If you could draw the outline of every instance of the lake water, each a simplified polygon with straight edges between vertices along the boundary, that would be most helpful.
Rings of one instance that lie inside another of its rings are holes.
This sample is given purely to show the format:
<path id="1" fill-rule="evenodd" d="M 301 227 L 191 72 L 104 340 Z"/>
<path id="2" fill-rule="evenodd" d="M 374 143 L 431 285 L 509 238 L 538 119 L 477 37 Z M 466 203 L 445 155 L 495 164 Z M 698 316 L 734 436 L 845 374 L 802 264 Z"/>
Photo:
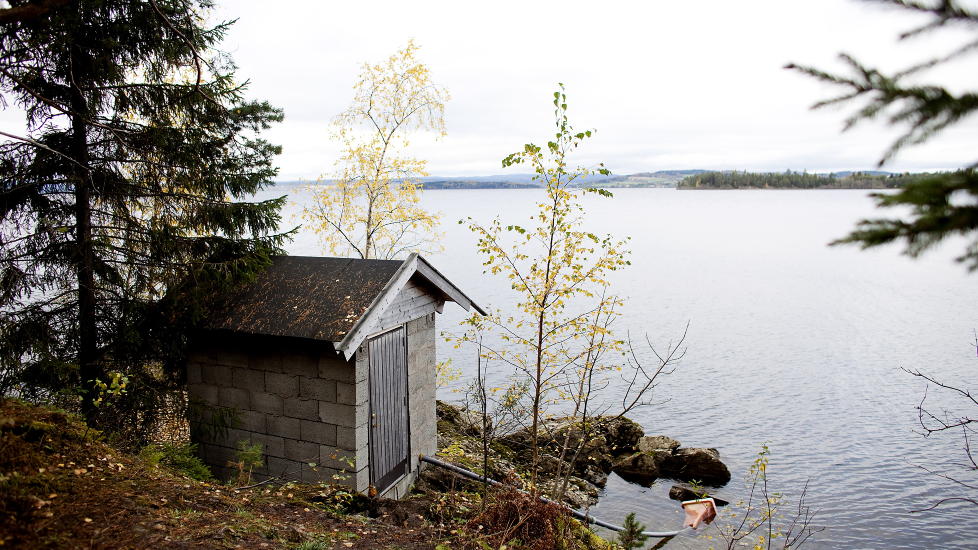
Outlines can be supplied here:
<path id="1" fill-rule="evenodd" d="M 666 434 L 689 446 L 717 447 L 735 479 L 716 494 L 733 501 L 744 493 L 742 477 L 764 442 L 771 448 L 770 479 L 774 489 L 794 498 L 810 479 L 808 502 L 819 511 L 816 524 L 826 527 L 810 546 L 816 548 L 978 548 L 978 518 L 973 507 L 952 504 L 935 511 L 910 514 L 942 497 L 967 495 L 966 491 L 919 468 L 966 474 L 952 465 L 965 459 L 959 433 L 924 438 L 915 433 L 917 406 L 925 384 L 899 368 L 917 368 L 953 382 L 971 386 L 978 361 L 973 343 L 978 300 L 978 278 L 951 260 L 964 244 L 957 240 L 914 262 L 894 248 L 864 252 L 852 247 L 826 247 L 826 243 L 847 233 L 858 219 L 876 214 L 866 191 L 678 191 L 667 189 L 616 190 L 614 199 L 588 198 L 589 230 L 631 237 L 632 266 L 616 275 L 616 289 L 628 299 L 618 330 L 664 342 L 679 335 L 689 320 L 688 353 L 677 372 L 663 381 L 655 396 L 666 403 L 631 415 L 650 434 Z M 483 275 L 471 233 L 455 222 L 465 216 L 485 221 L 498 214 L 507 222 L 525 223 L 542 193 L 535 190 L 426 191 L 425 207 L 443 213 L 444 252 L 429 256 L 431 263 L 483 305 L 506 308 L 514 302 L 506 284 Z M 647 489 L 612 476 L 594 514 L 614 522 L 633 510 L 649 529 L 668 530 L 681 525 L 679 506 L 665 496 L 672 482 L 664 480 Z M 315 236 L 302 231 L 288 250 L 293 254 L 321 255 Z M 472 355 L 440 342 L 438 353 L 471 372 Z M 712 543 L 695 533 L 671 539 L 666 548 L 708 548 Z M 463 316 L 457 307 L 447 306 L 438 328 L 450 331 Z M 934 409 L 964 405 L 932 390 L 929 402 Z M 296 192 L 285 216 L 293 214 L 306 195 Z M 446 388 L 440 397 L 450 400 L 457 395 Z"/>

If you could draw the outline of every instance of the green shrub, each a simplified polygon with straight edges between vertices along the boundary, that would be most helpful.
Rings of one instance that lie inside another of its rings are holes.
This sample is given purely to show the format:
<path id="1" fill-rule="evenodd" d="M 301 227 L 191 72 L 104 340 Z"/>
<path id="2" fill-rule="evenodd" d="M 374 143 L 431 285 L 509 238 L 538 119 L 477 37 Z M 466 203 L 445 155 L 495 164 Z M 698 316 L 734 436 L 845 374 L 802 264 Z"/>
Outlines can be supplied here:
<path id="1" fill-rule="evenodd" d="M 645 528 L 643 524 L 637 521 L 635 517 L 635 513 L 630 513 L 625 517 L 624 526 L 624 530 L 619 532 L 617 539 L 618 544 L 626 550 L 643 548 L 648 537 L 642 534 Z"/>
<path id="2" fill-rule="evenodd" d="M 238 469 L 238 474 L 237 485 L 245 485 L 251 483 L 251 474 L 253 469 L 262 465 L 264 461 L 264 457 L 263 452 L 264 448 L 261 443 L 252 443 L 247 440 L 239 440 L 237 443 L 237 449 L 235 453 L 235 461 L 231 464 Z"/>
<path id="3" fill-rule="evenodd" d="M 211 481 L 215 478 L 209 469 L 196 455 L 196 445 L 191 443 L 178 444 L 170 443 L 149 444 L 141 450 L 140 457 L 151 464 L 156 465 L 164 465 L 172 468 L 193 479 L 200 481 Z"/>

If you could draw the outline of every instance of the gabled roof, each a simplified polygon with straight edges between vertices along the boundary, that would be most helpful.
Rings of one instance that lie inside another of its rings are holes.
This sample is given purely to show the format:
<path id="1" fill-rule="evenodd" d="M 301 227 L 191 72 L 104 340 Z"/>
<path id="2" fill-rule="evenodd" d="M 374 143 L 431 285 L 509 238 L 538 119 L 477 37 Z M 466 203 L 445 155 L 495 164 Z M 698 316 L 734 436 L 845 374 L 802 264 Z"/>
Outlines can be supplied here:
<path id="1" fill-rule="evenodd" d="M 332 342 L 336 350 L 349 357 L 369 334 L 376 331 L 376 321 L 412 277 L 421 277 L 442 294 L 444 299 L 456 302 L 466 310 L 474 309 L 482 314 L 486 312 L 419 255 L 413 254 L 404 261 L 317 257 L 283 256 L 274 258 L 270 268 L 228 300 L 228 305 L 205 322 L 205 329 L 226 330 L 249 334 L 305 338 Z"/>

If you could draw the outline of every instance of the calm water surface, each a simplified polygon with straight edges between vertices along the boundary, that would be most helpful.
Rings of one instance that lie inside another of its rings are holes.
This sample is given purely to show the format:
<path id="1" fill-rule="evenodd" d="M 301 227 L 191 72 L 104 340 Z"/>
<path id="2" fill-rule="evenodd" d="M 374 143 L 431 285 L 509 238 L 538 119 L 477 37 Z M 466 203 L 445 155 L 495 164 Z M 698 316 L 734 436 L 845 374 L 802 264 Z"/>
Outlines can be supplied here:
<path id="1" fill-rule="evenodd" d="M 858 219 L 875 214 L 865 191 L 687 191 L 638 189 L 616 190 L 614 199 L 587 198 L 590 230 L 632 237 L 632 267 L 616 275 L 617 291 L 628 298 L 619 330 L 665 342 L 678 336 L 689 320 L 688 352 L 678 371 L 663 382 L 655 397 L 668 402 L 632 415 L 651 434 L 667 434 L 690 446 L 717 447 L 735 479 L 717 494 L 734 501 L 744 493 L 742 477 L 763 443 L 771 448 L 770 480 L 775 489 L 795 497 L 810 479 L 808 501 L 820 511 L 816 523 L 825 527 L 812 548 L 978 548 L 978 515 L 975 509 L 951 505 L 937 512 L 910 513 L 942 497 L 962 494 L 951 483 L 922 471 L 919 464 L 950 472 L 964 458 L 961 439 L 955 434 L 925 439 L 913 432 L 923 383 L 902 372 L 899 367 L 916 368 L 971 387 L 978 362 L 973 344 L 978 275 L 969 276 L 952 258 L 964 245 L 958 240 L 915 262 L 899 255 L 896 249 L 869 251 L 825 245 L 846 233 Z M 525 223 L 541 193 L 534 190 L 426 191 L 425 207 L 443 213 L 444 252 L 428 257 L 447 276 L 483 305 L 506 308 L 514 302 L 506 284 L 483 276 L 471 233 L 455 223 L 465 215 L 484 221 L 498 215 L 510 223 Z M 613 522 L 632 510 L 651 529 L 675 529 L 681 522 L 679 508 L 665 496 L 671 483 L 664 480 L 647 489 L 612 477 L 594 512 Z M 292 254 L 321 255 L 315 236 L 302 231 L 289 249 Z M 440 342 L 439 355 L 468 370 L 472 355 Z M 695 533 L 669 541 L 667 548 L 708 548 L 712 543 Z M 458 308 L 447 307 L 438 327 L 450 331 L 463 316 Z M 960 404 L 932 392 L 933 408 Z M 289 210 L 294 213 L 305 198 L 304 193 L 293 190 Z M 441 397 L 449 400 L 459 395 L 446 388 Z"/>

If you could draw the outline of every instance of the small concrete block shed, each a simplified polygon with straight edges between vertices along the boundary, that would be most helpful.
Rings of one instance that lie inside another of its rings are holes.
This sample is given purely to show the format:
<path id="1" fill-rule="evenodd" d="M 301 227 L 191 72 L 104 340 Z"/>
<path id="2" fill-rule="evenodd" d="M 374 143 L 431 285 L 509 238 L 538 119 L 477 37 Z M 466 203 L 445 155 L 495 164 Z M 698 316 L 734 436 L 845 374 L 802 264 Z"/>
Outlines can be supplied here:
<path id="1" fill-rule="evenodd" d="M 236 447 L 242 440 L 263 446 L 264 463 L 252 473 L 259 480 L 274 476 L 293 480 L 340 483 L 362 492 L 373 486 L 380 494 L 398 499 L 405 494 L 419 471 L 418 454 L 433 454 L 436 450 L 435 381 L 435 316 L 448 300 L 485 314 L 470 298 L 419 255 L 413 254 L 404 261 L 285 256 L 274 258 L 273 265 L 256 280 L 228 298 L 226 306 L 211 316 L 193 342 L 186 369 L 192 408 L 192 429 L 201 457 L 221 477 L 233 476 Z M 220 415 L 231 415 L 230 428 L 221 429 Z"/>

